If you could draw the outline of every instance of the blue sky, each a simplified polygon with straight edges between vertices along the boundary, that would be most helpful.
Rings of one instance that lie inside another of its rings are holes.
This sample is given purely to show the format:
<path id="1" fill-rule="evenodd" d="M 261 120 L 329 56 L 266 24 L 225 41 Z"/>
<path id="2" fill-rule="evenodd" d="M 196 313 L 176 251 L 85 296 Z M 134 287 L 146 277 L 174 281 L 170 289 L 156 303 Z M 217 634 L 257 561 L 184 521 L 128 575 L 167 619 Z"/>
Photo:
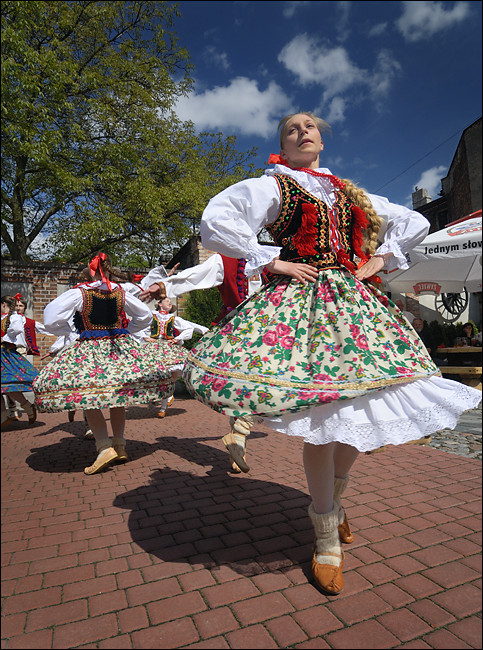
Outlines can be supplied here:
<path id="1" fill-rule="evenodd" d="M 373 2 L 303 1 L 299 2 L 225 1 L 182 1 L 177 3 L 182 16 L 176 20 L 175 29 L 182 45 L 188 49 L 194 68 L 195 88 L 190 97 L 182 99 L 176 108 L 180 117 L 194 122 L 198 130 L 209 130 L 237 136 L 237 147 L 241 150 L 258 147 L 257 166 L 265 167 L 270 153 L 280 151 L 276 129 L 280 117 L 298 110 L 311 110 L 331 124 L 333 134 L 325 136 L 321 164 L 340 177 L 349 178 L 371 192 L 387 196 L 391 201 L 410 206 L 414 186 L 425 187 L 433 199 L 437 198 L 463 130 L 481 116 L 481 2 L 469 2 Z"/>

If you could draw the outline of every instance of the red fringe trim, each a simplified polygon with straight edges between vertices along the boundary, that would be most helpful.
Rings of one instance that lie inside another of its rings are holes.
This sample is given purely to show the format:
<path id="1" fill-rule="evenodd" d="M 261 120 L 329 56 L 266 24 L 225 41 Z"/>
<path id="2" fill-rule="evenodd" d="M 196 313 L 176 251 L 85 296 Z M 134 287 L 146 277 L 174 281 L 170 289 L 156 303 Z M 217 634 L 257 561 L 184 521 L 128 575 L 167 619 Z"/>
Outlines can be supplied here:
<path id="1" fill-rule="evenodd" d="M 297 251 L 302 256 L 316 255 L 317 251 L 314 246 L 318 232 L 317 227 L 318 213 L 315 205 L 308 203 L 302 203 L 302 212 L 301 225 L 299 230 L 293 238 L 293 243 L 296 247 Z"/>

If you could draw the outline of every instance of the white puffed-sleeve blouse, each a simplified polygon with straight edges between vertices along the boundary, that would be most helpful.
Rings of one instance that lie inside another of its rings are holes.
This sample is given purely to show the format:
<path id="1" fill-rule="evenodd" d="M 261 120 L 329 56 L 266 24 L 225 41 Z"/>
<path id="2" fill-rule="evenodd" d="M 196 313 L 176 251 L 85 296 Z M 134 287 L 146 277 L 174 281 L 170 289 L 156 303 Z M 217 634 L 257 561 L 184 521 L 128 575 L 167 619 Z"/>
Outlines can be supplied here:
<path id="1" fill-rule="evenodd" d="M 315 176 L 280 165 L 276 165 L 259 178 L 245 180 L 231 186 L 212 198 L 203 213 L 200 228 L 202 243 L 205 248 L 236 258 L 245 258 L 247 262 L 245 271 L 246 275 L 260 273 L 266 265 L 279 255 L 281 249 L 276 246 L 260 245 L 256 236 L 262 229 L 275 221 L 279 213 L 281 205 L 281 197 L 279 187 L 273 175 L 278 174 L 289 175 L 311 194 L 326 203 L 331 208 L 336 199 L 334 188 L 329 178 Z M 376 212 L 385 222 L 380 234 L 384 239 L 375 254 L 384 256 L 386 270 L 403 269 L 408 267 L 405 254 L 423 240 L 429 230 L 430 223 L 423 215 L 408 208 L 390 202 L 387 198 L 372 194 L 367 194 Z M 322 168 L 314 171 L 331 175 L 330 169 Z"/>

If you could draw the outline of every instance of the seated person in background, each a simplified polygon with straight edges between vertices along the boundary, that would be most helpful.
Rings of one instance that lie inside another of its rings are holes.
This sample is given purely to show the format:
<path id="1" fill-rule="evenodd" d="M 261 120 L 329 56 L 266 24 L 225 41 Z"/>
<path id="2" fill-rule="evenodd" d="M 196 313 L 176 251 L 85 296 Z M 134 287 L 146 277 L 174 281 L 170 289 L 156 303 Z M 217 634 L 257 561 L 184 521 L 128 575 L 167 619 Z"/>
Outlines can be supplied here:
<path id="1" fill-rule="evenodd" d="M 437 350 L 438 346 L 441 341 L 436 341 L 433 335 L 427 326 L 426 326 L 421 318 L 413 318 L 412 326 L 419 336 L 435 364 L 439 366 L 449 365 L 447 359 L 442 359 L 437 357 Z"/>
<path id="2" fill-rule="evenodd" d="M 477 338 L 475 328 L 472 322 L 468 322 L 461 327 L 462 331 L 460 335 L 461 343 L 467 346 L 471 346 L 473 341 Z M 481 343 L 481 337 L 480 339 L 480 345 Z"/>

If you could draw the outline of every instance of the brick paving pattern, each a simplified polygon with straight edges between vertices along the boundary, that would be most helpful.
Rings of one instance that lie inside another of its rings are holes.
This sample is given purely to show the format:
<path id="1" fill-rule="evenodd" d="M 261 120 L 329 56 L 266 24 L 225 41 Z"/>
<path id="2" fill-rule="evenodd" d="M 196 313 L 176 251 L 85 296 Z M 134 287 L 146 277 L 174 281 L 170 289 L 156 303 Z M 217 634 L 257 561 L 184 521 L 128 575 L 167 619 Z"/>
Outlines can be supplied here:
<path id="1" fill-rule="evenodd" d="M 84 439 L 81 414 L 70 424 L 66 414 L 40 414 L 37 423 L 28 429 L 23 421 L 2 432 L 2 648 L 481 648 L 481 435 L 461 427 L 443 444 L 434 439 L 430 446 L 408 445 L 358 457 L 344 501 L 356 542 L 346 547 L 345 590 L 337 597 L 324 596 L 311 582 L 310 565 L 313 532 L 307 512 L 309 501 L 301 459 L 302 443 L 256 425 L 249 440 L 250 474 L 232 474 L 221 438 L 227 431 L 229 419 L 180 394 L 162 421 L 151 406 L 128 409 L 127 433 L 130 462 L 109 468 L 99 475 L 85 476 L 82 470 L 95 459 L 94 442 Z M 472 436 L 471 450 L 463 445 Z"/>

